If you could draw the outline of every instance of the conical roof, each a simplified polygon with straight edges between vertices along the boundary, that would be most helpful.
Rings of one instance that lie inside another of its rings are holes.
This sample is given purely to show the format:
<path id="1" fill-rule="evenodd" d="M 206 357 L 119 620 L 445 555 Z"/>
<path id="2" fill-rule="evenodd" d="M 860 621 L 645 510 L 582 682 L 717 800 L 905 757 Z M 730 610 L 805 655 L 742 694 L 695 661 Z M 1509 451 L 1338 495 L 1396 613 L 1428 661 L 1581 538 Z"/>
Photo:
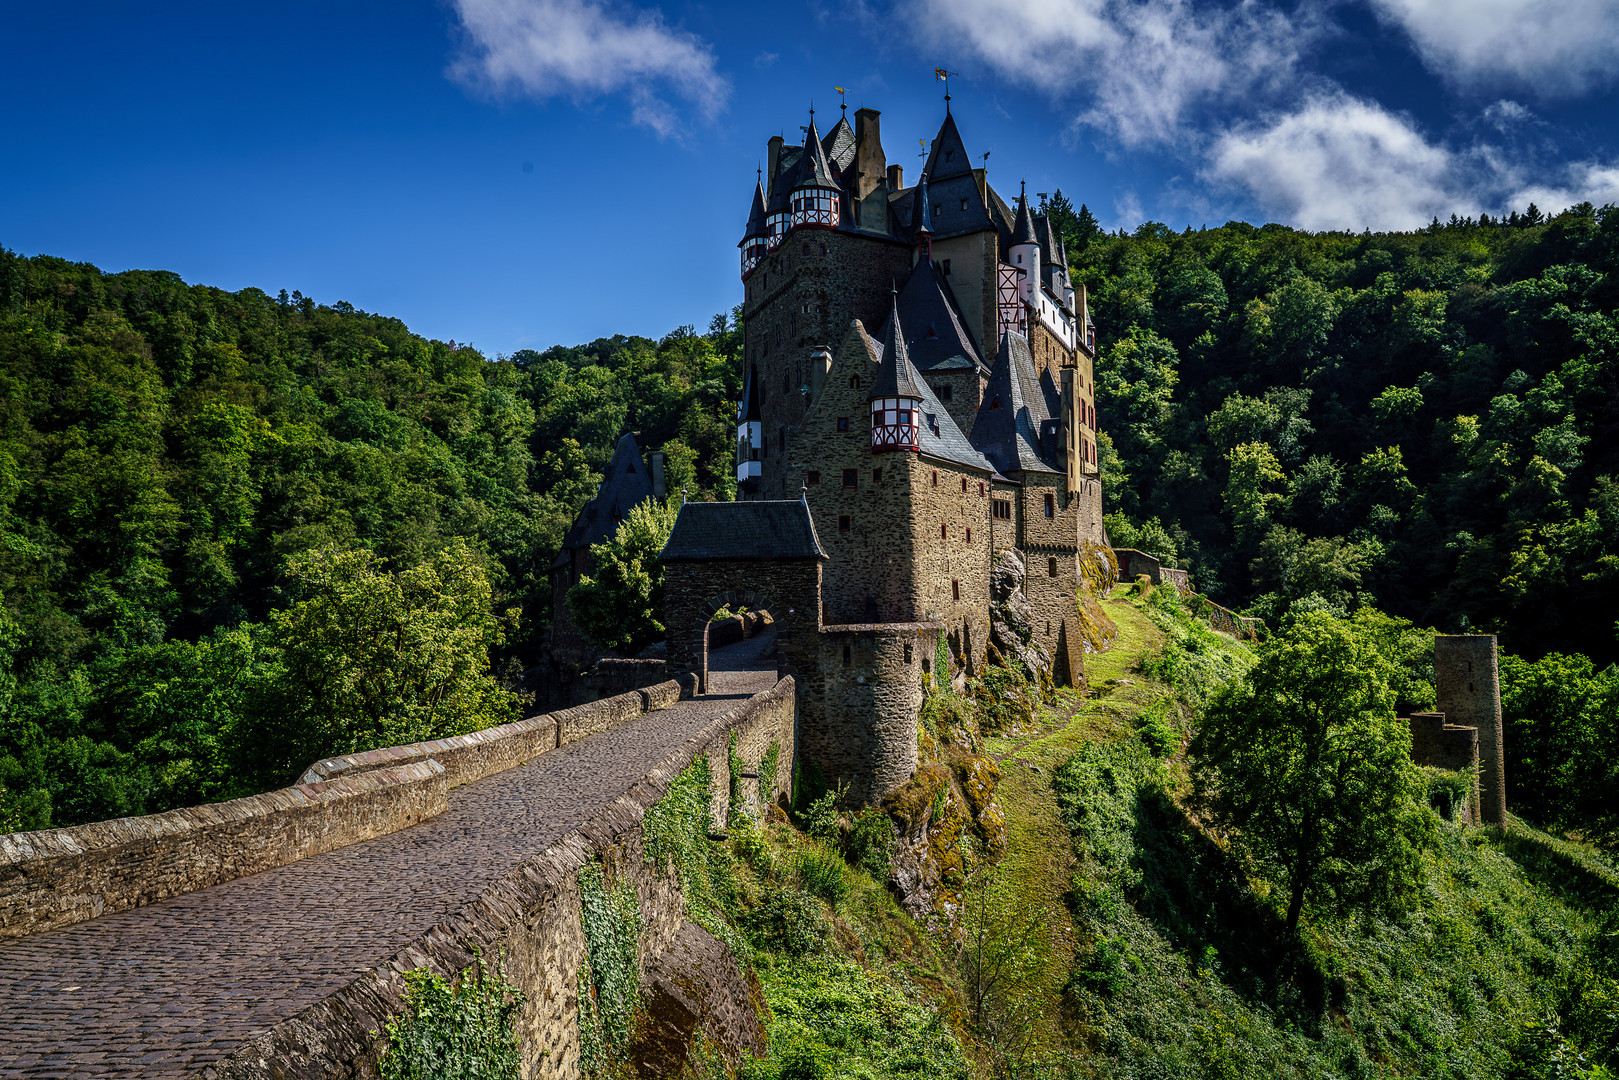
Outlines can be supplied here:
<path id="1" fill-rule="evenodd" d="M 933 233 L 932 211 L 928 191 L 928 176 L 924 171 L 914 191 L 911 218 L 913 232 L 918 236 Z"/>
<path id="2" fill-rule="evenodd" d="M 1025 192 L 1020 191 L 1017 215 L 1011 239 L 1011 246 L 1016 246 L 1024 244 L 1034 244 L 1038 242 L 1035 232 Z"/>
<path id="3" fill-rule="evenodd" d="M 837 189 L 839 185 L 816 128 L 812 112 L 798 171 L 791 185 L 792 190 L 809 185 Z"/>
<path id="4" fill-rule="evenodd" d="M 820 142 L 831 166 L 840 174 L 845 174 L 854 162 L 857 149 L 857 142 L 855 133 L 844 115 Z"/>
<path id="5" fill-rule="evenodd" d="M 973 172 L 972 165 L 952 115 L 948 113 L 931 148 L 924 171 L 937 182 L 963 175 L 969 175 Z"/>
<path id="6" fill-rule="evenodd" d="M 756 189 L 753 199 L 749 218 L 742 242 L 744 245 L 748 239 L 767 235 L 765 198 L 762 180 L 756 183 Z"/>
<path id="7" fill-rule="evenodd" d="M 921 380 L 909 357 L 898 313 L 898 298 L 896 293 L 892 303 L 880 367 L 868 398 L 900 397 L 917 398 L 922 397 Z"/>

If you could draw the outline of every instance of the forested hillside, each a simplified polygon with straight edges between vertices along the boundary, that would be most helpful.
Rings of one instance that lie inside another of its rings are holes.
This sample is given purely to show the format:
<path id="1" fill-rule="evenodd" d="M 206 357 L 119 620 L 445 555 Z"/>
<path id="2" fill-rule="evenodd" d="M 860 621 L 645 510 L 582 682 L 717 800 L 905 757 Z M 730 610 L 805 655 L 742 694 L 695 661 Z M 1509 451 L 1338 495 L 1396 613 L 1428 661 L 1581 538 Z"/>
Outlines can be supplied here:
<path id="1" fill-rule="evenodd" d="M 289 782 L 314 751 L 500 717 L 518 705 L 491 688 L 488 673 L 522 663 L 549 615 L 546 571 L 562 533 L 593 488 L 619 434 L 633 428 L 668 453 L 672 480 L 723 498 L 728 490 L 738 332 L 722 315 L 704 336 L 680 329 L 661 341 L 624 337 L 499 359 L 411 334 L 399 320 L 251 289 L 232 294 L 157 272 L 110 273 L 57 259 L 0 252 L 0 831 L 155 811 Z M 360 610 L 389 613 L 399 655 L 374 657 L 374 679 L 338 669 L 333 631 Z M 324 695 L 327 717 L 289 715 L 286 710 L 313 694 Z M 472 719 L 450 720 L 449 700 Z M 421 669 L 399 675 L 401 656 Z M 438 603 L 439 623 L 421 616 Z"/>
<path id="2" fill-rule="evenodd" d="M 1089 286 L 1101 350 L 1096 379 L 1112 540 L 1179 558 L 1200 589 L 1229 605 L 1273 618 L 1296 600 L 1348 611 L 1363 602 L 1445 631 L 1497 632 L 1512 652 L 1579 651 L 1605 665 L 1615 659 L 1619 582 L 1619 209 L 1579 206 L 1548 220 L 1536 209 L 1504 219 L 1457 220 L 1408 234 L 1314 234 L 1242 223 L 1182 234 L 1151 222 L 1127 236 L 1102 234 L 1084 207 L 1076 216 L 1059 194 L 1052 207 L 1064 221 L 1074 276 Z"/>

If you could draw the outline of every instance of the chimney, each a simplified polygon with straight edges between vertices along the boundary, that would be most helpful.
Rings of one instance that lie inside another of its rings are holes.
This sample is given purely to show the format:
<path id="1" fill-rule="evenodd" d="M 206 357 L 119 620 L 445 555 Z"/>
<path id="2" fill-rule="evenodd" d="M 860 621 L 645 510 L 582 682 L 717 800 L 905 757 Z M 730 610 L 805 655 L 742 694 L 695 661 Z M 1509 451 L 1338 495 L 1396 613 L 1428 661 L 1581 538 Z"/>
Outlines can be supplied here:
<path id="1" fill-rule="evenodd" d="M 768 153 L 765 191 L 767 202 L 773 194 L 773 188 L 778 169 L 780 154 L 784 144 L 783 136 L 778 135 L 770 138 L 768 142 Z"/>
<path id="2" fill-rule="evenodd" d="M 888 184 L 891 191 L 898 191 L 904 188 L 903 179 L 903 170 L 901 164 L 888 165 L 887 172 Z"/>
<path id="3" fill-rule="evenodd" d="M 861 107 L 856 114 L 856 168 L 858 173 L 856 199 L 863 200 L 882 183 L 886 169 L 886 158 L 880 139 L 880 111 Z"/>

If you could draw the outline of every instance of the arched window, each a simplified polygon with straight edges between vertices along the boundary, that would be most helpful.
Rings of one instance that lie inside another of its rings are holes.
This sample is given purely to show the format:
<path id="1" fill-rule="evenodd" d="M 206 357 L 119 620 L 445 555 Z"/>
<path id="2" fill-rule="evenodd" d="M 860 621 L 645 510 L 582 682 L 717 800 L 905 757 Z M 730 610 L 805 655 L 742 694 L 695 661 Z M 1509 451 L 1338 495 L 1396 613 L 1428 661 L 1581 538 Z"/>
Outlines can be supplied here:
<path id="1" fill-rule="evenodd" d="M 860 379 L 858 375 L 851 377 L 849 385 L 851 389 L 860 389 Z"/>

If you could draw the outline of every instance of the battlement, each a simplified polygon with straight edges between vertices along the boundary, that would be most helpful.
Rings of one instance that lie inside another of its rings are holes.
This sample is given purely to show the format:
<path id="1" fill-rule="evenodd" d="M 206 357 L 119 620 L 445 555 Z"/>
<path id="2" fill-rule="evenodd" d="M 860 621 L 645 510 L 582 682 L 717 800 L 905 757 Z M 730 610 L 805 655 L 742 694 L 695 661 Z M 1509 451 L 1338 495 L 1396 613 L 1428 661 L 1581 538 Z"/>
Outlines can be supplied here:
<path id="1" fill-rule="evenodd" d="M 1479 733 L 1478 728 L 1447 723 L 1445 714 L 1440 712 L 1417 712 L 1408 719 L 1412 738 L 1412 759 L 1418 765 L 1451 771 L 1477 768 L 1479 764 Z M 1480 823 L 1480 790 L 1476 772 L 1473 791 L 1468 804 L 1459 815 L 1459 820 L 1468 823 Z"/>

